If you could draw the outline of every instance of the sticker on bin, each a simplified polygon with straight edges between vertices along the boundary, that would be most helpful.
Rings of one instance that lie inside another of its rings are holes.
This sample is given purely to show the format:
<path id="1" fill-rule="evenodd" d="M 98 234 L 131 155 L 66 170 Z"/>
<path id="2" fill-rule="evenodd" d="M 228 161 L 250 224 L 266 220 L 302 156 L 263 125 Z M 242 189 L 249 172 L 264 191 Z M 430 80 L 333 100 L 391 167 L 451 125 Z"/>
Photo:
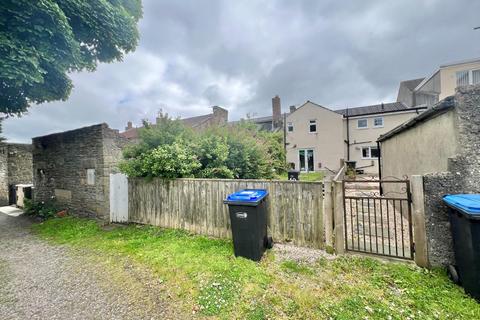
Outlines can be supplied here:
<path id="1" fill-rule="evenodd" d="M 450 206 L 454 207 L 463 211 L 468 214 L 473 215 L 480 215 L 480 194 L 457 194 L 455 195 L 447 195 L 443 197 L 443 200 Z"/>
<path id="2" fill-rule="evenodd" d="M 244 189 L 229 195 L 226 200 L 228 202 L 242 202 L 253 203 L 257 202 L 261 200 L 267 195 L 268 195 L 268 191 L 264 189 Z"/>

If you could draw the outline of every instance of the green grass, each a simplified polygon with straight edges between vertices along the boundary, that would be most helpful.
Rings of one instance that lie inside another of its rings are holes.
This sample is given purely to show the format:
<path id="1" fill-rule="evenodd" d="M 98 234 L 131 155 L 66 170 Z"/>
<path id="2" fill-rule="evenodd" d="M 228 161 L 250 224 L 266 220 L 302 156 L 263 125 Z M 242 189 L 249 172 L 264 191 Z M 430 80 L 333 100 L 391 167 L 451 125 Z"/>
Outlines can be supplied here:
<path id="1" fill-rule="evenodd" d="M 480 319 L 480 305 L 464 294 L 462 289 L 450 282 L 444 271 L 438 269 L 430 271 L 407 264 L 387 263 L 367 258 L 342 257 L 332 260 L 323 259 L 314 264 L 298 263 L 290 260 L 278 261 L 272 252 L 268 252 L 260 264 L 241 258 L 234 258 L 231 241 L 191 235 L 185 232 L 146 226 L 130 226 L 104 230 L 94 221 L 69 217 L 49 220 L 32 228 L 41 236 L 56 243 L 66 244 L 106 255 L 129 258 L 149 268 L 165 282 L 180 309 L 191 314 L 191 310 L 198 310 L 201 316 L 212 318 L 233 319 L 389 319 Z"/>
<path id="2" fill-rule="evenodd" d="M 299 178 L 300 181 L 313 182 L 319 181 L 323 181 L 324 176 L 323 172 L 311 172 L 309 173 L 300 173 Z M 286 180 L 289 178 L 288 177 L 287 173 L 277 176 L 278 180 Z"/>

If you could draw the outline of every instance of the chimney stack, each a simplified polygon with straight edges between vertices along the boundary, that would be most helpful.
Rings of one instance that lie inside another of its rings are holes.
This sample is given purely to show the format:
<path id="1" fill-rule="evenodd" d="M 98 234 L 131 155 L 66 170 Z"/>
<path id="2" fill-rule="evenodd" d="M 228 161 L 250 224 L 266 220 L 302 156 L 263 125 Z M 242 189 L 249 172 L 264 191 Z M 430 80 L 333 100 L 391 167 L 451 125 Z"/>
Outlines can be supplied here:
<path id="1" fill-rule="evenodd" d="M 295 105 L 291 105 L 289 109 L 290 109 L 290 113 L 294 113 L 292 112 L 296 111 L 296 106 Z"/>
<path id="2" fill-rule="evenodd" d="M 213 117 L 215 120 L 213 121 L 217 124 L 226 124 L 228 121 L 228 110 L 218 106 L 212 106 L 213 112 Z"/>
<path id="3" fill-rule="evenodd" d="M 280 128 L 282 124 L 281 111 L 281 103 L 280 98 L 277 94 L 273 99 L 272 97 L 272 129 Z"/>
<path id="4" fill-rule="evenodd" d="M 125 127 L 125 130 L 128 130 L 133 128 L 133 125 L 131 121 L 128 121 L 127 123 L 127 127 Z"/>

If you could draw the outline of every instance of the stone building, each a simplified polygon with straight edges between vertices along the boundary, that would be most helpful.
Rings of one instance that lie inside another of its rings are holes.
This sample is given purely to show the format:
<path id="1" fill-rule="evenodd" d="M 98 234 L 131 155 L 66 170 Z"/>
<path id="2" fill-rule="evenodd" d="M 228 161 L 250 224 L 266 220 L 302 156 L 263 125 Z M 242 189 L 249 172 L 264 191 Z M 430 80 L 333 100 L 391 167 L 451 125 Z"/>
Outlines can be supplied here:
<path id="1" fill-rule="evenodd" d="M 13 186 L 17 184 L 30 184 L 33 182 L 32 165 L 32 146 L 28 144 L 23 144 L 1 143 L 0 146 L 0 206 L 12 204 L 16 201 L 10 198 L 15 195 L 12 191 Z"/>
<path id="2" fill-rule="evenodd" d="M 79 215 L 93 216 L 106 219 L 109 215 L 109 175 L 118 171 L 117 166 L 122 157 L 122 147 L 126 144 L 126 139 L 121 137 L 118 131 L 110 128 L 104 123 L 70 131 L 32 138 L 33 146 L 34 194 L 35 201 L 48 201 L 53 198 L 58 204 L 67 208 Z"/>

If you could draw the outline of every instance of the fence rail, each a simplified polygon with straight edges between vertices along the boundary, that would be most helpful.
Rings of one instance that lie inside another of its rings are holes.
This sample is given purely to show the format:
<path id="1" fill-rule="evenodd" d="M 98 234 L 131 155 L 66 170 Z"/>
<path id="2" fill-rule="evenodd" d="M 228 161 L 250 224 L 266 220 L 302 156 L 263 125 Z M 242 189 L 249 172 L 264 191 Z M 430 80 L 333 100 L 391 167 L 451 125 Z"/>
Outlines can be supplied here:
<path id="1" fill-rule="evenodd" d="M 228 194 L 244 188 L 263 188 L 269 190 L 268 207 L 268 216 L 269 232 L 273 237 L 275 241 L 291 241 L 297 245 L 324 248 L 323 203 L 323 182 L 303 182 L 256 180 L 193 179 L 178 179 L 168 182 L 158 179 L 149 182 L 142 179 L 129 179 L 129 220 L 133 222 L 170 228 L 183 229 L 194 233 L 226 238 L 231 236 L 227 204 L 223 204 L 223 200 Z"/>

